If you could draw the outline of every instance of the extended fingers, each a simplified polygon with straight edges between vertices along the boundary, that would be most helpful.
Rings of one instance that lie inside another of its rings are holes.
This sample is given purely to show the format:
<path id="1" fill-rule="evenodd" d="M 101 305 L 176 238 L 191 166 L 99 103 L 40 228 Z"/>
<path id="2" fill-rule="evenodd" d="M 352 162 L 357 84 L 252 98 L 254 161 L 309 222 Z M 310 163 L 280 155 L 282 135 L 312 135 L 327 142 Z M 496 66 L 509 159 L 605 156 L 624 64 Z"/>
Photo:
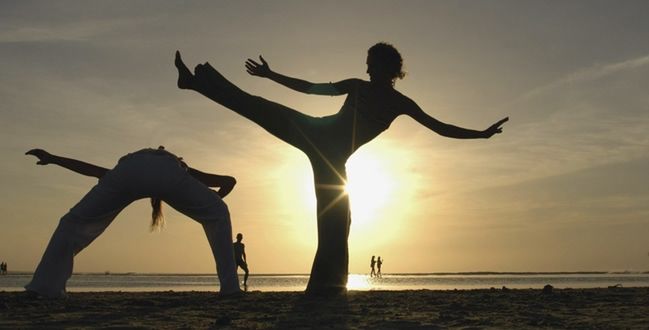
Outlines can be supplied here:
<path id="1" fill-rule="evenodd" d="M 37 165 L 45 165 L 49 163 L 49 160 L 47 160 L 49 154 L 45 151 L 41 149 L 31 149 L 24 154 L 28 155 L 32 155 L 38 158 Z"/>
<path id="2" fill-rule="evenodd" d="M 247 73 L 251 74 L 252 75 L 256 74 L 256 68 L 251 65 L 247 63 L 245 65 Z"/>
<path id="3" fill-rule="evenodd" d="M 496 133 L 502 133 L 502 129 L 501 125 L 508 121 L 509 119 L 510 118 L 506 117 L 493 124 L 489 129 Z"/>
<path id="4" fill-rule="evenodd" d="M 262 65 L 260 64 L 254 60 L 251 59 L 247 59 L 246 64 L 246 66 L 251 66 L 258 67 Z"/>
<path id="5" fill-rule="evenodd" d="M 36 148 L 34 149 L 32 149 L 26 152 L 25 155 L 32 155 L 38 157 L 42 156 L 44 154 L 44 150 Z"/>
<path id="6" fill-rule="evenodd" d="M 261 66 L 260 64 L 251 59 L 248 59 L 245 64 L 246 70 L 249 74 L 255 75 L 259 73 L 259 70 Z"/>

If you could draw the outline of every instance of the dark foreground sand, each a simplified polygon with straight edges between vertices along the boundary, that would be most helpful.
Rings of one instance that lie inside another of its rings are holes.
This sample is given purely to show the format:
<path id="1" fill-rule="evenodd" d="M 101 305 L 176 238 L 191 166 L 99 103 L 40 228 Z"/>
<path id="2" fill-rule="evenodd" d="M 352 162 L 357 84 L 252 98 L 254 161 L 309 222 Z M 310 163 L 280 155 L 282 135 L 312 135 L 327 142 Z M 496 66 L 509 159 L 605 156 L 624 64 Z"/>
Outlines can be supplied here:
<path id="1" fill-rule="evenodd" d="M 520 329 L 525 328 L 570 328 L 591 329 L 632 328 L 649 329 L 649 288 L 615 288 L 611 289 L 572 289 L 554 290 L 550 293 L 529 289 L 522 290 L 394 291 L 351 291 L 346 296 L 332 299 L 307 299 L 301 292 L 251 292 L 238 299 L 219 300 L 213 292 L 155 292 L 133 293 L 121 292 L 73 293 L 65 300 L 30 299 L 20 292 L 0 292 L 0 328 L 14 329 L 33 328 L 135 328 L 258 329 L 304 329 L 321 328 L 344 329 L 412 329 L 461 328 L 467 329 L 492 328 Z"/>

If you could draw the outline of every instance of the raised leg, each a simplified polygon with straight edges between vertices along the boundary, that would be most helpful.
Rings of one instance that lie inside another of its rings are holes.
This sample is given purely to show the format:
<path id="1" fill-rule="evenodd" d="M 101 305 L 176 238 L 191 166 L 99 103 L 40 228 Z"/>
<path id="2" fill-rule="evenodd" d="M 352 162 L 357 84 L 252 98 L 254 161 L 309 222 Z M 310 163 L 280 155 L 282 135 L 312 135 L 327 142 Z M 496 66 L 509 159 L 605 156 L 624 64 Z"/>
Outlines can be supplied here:
<path id="1" fill-rule="evenodd" d="M 208 63 L 196 65 L 194 76 L 177 53 L 175 63 L 178 70 L 178 88 L 193 90 L 221 105 L 250 120 L 281 140 L 292 145 L 308 154 L 308 149 L 313 147 L 309 136 L 313 133 L 311 128 L 317 119 L 277 103 L 246 93 L 224 77 Z"/>

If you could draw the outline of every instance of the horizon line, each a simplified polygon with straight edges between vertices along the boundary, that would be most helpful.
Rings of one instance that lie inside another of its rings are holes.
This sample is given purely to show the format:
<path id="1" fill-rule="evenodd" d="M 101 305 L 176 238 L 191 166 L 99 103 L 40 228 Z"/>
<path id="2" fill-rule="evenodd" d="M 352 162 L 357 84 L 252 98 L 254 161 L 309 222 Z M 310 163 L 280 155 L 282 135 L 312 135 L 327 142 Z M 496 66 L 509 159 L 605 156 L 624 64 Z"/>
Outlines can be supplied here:
<path id="1" fill-rule="evenodd" d="M 405 272 L 383 273 L 383 275 L 400 276 L 414 276 L 437 275 L 443 276 L 448 275 L 590 275 L 613 274 L 649 274 L 649 270 L 632 270 L 614 271 L 592 270 L 587 270 L 583 271 L 474 271 L 452 272 L 413 272 L 411 273 Z M 128 275 L 138 275 L 147 276 L 151 275 L 166 276 L 216 276 L 218 273 L 196 273 L 154 272 L 117 272 L 105 271 L 103 272 L 73 272 L 72 275 L 115 275 L 119 276 Z M 310 273 L 262 273 L 252 274 L 248 276 L 310 276 Z M 34 271 L 9 271 L 5 275 L 31 275 Z M 349 273 L 349 275 L 367 275 L 367 273 Z"/>

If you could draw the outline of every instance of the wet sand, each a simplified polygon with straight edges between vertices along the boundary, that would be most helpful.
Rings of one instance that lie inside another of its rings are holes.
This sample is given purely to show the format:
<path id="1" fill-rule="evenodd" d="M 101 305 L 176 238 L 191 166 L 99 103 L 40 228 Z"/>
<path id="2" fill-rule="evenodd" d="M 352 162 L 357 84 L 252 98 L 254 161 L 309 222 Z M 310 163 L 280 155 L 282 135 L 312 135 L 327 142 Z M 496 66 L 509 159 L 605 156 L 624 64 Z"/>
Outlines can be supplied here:
<path id="1" fill-rule="evenodd" d="M 31 299 L 21 292 L 0 292 L 0 328 L 7 329 L 66 328 L 215 329 L 371 329 L 505 328 L 510 329 L 532 328 L 649 329 L 649 288 L 603 288 L 599 289 L 557 289 L 544 293 L 541 289 L 484 290 L 350 291 L 346 296 L 327 299 L 306 298 L 301 292 L 250 292 L 237 299 L 218 299 L 213 292 L 95 292 L 71 293 L 66 300 Z"/>

